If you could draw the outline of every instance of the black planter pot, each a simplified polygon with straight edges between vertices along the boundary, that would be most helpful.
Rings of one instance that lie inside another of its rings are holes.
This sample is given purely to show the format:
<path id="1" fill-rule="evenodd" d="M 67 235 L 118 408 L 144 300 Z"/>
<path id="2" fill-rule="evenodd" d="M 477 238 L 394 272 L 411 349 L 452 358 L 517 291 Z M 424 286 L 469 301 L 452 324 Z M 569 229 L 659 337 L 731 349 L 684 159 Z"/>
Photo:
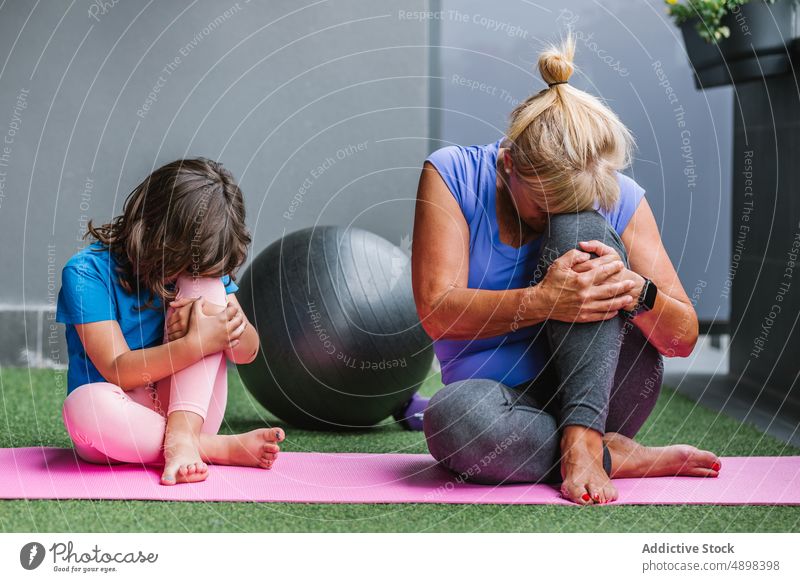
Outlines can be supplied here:
<path id="1" fill-rule="evenodd" d="M 720 40 L 717 44 L 707 42 L 700 37 L 695 27 L 698 19 L 692 19 L 680 25 L 688 55 L 695 72 L 695 86 L 700 89 L 759 79 L 766 77 L 790 73 L 792 69 L 792 61 L 797 62 L 800 11 L 797 0 L 779 0 L 772 5 L 760 0 L 753 0 L 723 17 L 722 23 L 730 29 L 730 38 Z"/>

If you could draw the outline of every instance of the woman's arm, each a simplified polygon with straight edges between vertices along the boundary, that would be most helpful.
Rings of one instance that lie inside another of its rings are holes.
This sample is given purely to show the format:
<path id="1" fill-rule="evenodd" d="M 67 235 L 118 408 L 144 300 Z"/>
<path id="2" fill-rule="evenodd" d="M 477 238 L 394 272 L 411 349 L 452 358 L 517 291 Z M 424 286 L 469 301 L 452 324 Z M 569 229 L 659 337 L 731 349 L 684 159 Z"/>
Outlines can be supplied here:
<path id="1" fill-rule="evenodd" d="M 642 199 L 621 237 L 628 254 L 630 269 L 621 275 L 637 282 L 631 294 L 636 298 L 641 291 L 645 276 L 654 282 L 658 290 L 656 301 L 653 310 L 640 313 L 632 320 L 662 355 L 687 357 L 693 351 L 698 335 L 698 322 L 695 310 L 682 285 L 662 242 L 656 221 L 646 199 Z M 612 249 L 595 241 L 581 245 L 583 249 L 601 255 Z"/>
<path id="2" fill-rule="evenodd" d="M 74 325 L 90 360 L 106 380 L 128 390 L 162 379 L 197 362 L 205 356 L 229 348 L 238 338 L 235 332 L 242 324 L 242 319 L 237 317 L 229 319 L 225 310 L 215 315 L 205 315 L 202 311 L 203 299 L 193 302 L 188 332 L 182 338 L 150 348 L 130 350 L 117 321 L 112 320 Z"/>
<path id="3" fill-rule="evenodd" d="M 569 251 L 554 262 L 541 282 L 533 287 L 497 291 L 468 288 L 469 258 L 469 228 L 458 204 L 433 165 L 426 161 L 420 178 L 415 216 L 412 256 L 412 276 L 415 301 L 423 327 L 433 339 L 475 339 L 500 335 L 550 319 L 585 322 L 612 318 L 629 300 L 634 282 L 629 280 L 606 282 L 624 267 L 620 262 L 608 263 L 578 274 L 571 267 L 590 258 L 589 254 L 576 250 Z"/>

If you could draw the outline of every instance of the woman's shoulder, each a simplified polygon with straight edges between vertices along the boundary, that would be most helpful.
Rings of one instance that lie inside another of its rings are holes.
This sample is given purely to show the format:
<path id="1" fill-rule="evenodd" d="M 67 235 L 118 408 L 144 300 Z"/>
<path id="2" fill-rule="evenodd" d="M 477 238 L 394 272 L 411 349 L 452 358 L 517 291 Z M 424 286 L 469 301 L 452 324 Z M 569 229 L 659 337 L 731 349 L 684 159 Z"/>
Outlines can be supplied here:
<path id="1" fill-rule="evenodd" d="M 620 189 L 618 201 L 610 212 L 605 213 L 601 212 L 620 235 L 623 233 L 645 194 L 645 189 L 633 178 L 621 172 L 617 171 L 617 179 Z"/>
<path id="2" fill-rule="evenodd" d="M 469 223 L 476 214 L 475 209 L 483 205 L 490 194 L 487 190 L 494 187 L 497 155 L 500 140 L 487 144 L 463 146 L 459 145 L 449 145 L 436 150 L 425 160 L 433 165 L 461 207 L 463 213 Z"/>
<path id="3" fill-rule="evenodd" d="M 639 195 L 644 193 L 644 188 L 633 178 L 619 171 L 616 172 L 622 195 L 623 191 L 627 195 Z"/>
<path id="4" fill-rule="evenodd" d="M 471 145 L 463 145 L 453 144 L 441 147 L 433 151 L 426 160 L 432 163 L 437 169 L 441 166 L 450 166 L 454 168 L 464 168 L 471 167 L 476 168 L 483 164 L 492 163 L 496 156 L 500 141 L 485 144 Z"/>

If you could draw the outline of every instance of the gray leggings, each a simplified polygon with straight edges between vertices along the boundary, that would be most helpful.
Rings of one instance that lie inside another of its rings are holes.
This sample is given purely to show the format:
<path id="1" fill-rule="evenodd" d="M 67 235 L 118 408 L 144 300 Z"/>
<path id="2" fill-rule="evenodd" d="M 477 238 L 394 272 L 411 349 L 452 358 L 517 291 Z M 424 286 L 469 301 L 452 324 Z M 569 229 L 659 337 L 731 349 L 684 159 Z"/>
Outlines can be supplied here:
<path id="1" fill-rule="evenodd" d="M 530 382 L 513 387 L 488 379 L 468 379 L 449 384 L 433 396 L 425 411 L 423 422 L 428 447 L 434 458 L 466 480 L 483 483 L 540 482 L 560 482 L 560 428 L 569 425 L 586 426 L 602 432 L 617 432 L 632 438 L 637 433 L 655 405 L 663 377 L 663 358 L 633 324 L 619 316 L 606 321 L 574 324 L 549 319 L 543 326 L 552 354 L 542 372 Z M 614 248 L 627 266 L 627 253 L 619 236 L 602 216 L 593 211 L 572 214 L 552 215 L 542 241 L 540 259 L 533 282 L 537 283 L 555 258 L 578 246 L 578 241 L 599 240 Z M 611 457 L 604 444 L 604 469 L 611 474 Z"/>

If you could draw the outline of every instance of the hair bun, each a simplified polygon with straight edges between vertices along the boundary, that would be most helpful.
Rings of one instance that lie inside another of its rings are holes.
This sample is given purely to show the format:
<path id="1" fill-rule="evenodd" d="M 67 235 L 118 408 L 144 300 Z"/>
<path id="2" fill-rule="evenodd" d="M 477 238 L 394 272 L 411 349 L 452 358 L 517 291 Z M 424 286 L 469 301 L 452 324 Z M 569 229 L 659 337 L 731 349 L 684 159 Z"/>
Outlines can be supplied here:
<path id="1" fill-rule="evenodd" d="M 560 47 L 552 46 L 540 54 L 538 61 L 538 68 L 543 79 L 548 85 L 554 83 L 562 83 L 568 81 L 574 70 L 573 62 L 575 49 L 575 44 L 572 35 L 568 35 Z"/>

